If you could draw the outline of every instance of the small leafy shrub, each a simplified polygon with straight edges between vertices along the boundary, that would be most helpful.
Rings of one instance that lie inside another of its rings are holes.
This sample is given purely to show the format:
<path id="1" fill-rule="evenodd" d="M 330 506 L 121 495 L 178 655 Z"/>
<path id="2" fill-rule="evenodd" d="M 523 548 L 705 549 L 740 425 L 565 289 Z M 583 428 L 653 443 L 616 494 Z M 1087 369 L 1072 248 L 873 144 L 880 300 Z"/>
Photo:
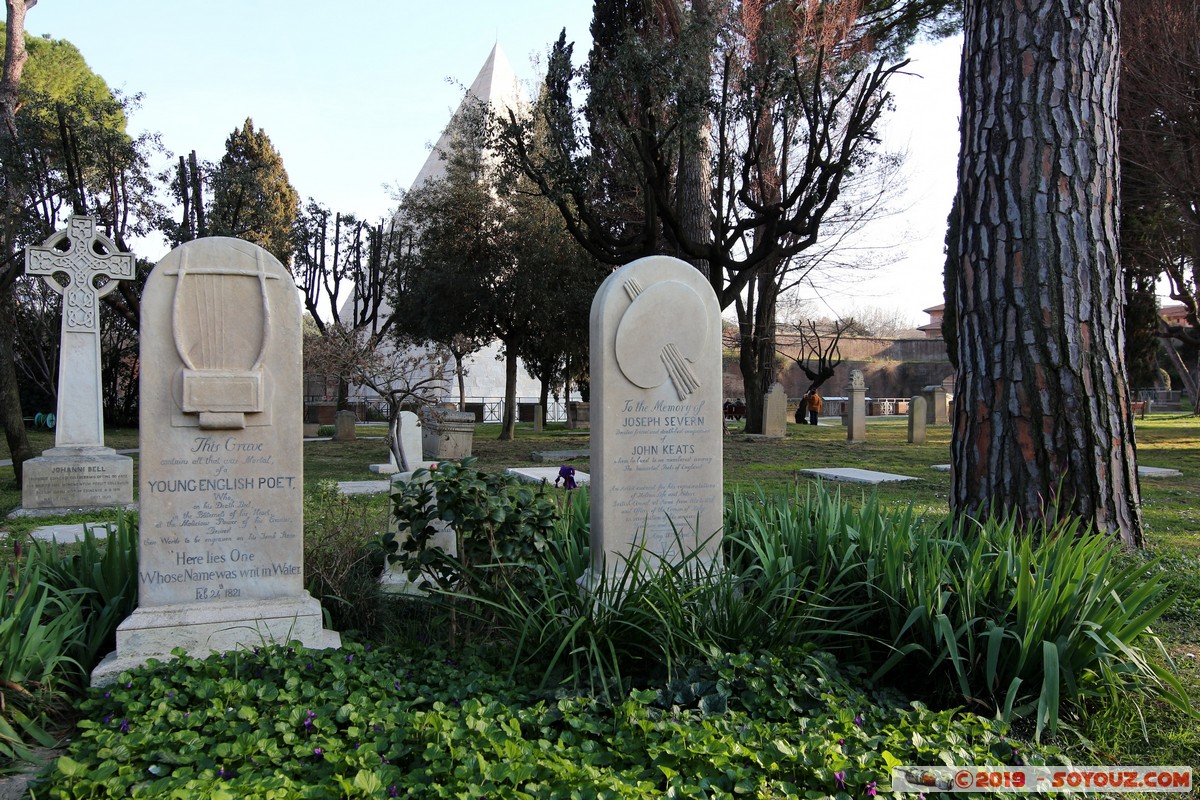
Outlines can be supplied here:
<path id="1" fill-rule="evenodd" d="M 61 592 L 76 595 L 81 599 L 81 611 L 84 627 L 75 638 L 69 654 L 81 670 L 81 685 L 86 683 L 88 675 L 103 657 L 115 649 L 115 635 L 117 626 L 136 609 L 138 602 L 138 527 L 135 519 L 119 511 L 115 525 L 110 523 L 104 542 L 98 540 L 90 527 L 85 526 L 83 539 L 67 554 L 56 542 L 46 543 L 34 542 L 36 557 L 42 564 L 45 580 Z"/>
<path id="2" fill-rule="evenodd" d="M 372 540 L 385 522 L 384 515 L 367 497 L 341 495 L 335 481 L 321 481 L 305 498 L 304 571 L 308 591 L 321 602 L 333 628 L 340 630 L 369 630 L 384 621 L 389 604 L 380 587 L 380 566 L 372 556 Z"/>
<path id="3" fill-rule="evenodd" d="M 522 485 L 507 474 L 486 473 L 472 468 L 476 459 L 468 458 L 459 463 L 443 462 L 432 471 L 420 470 L 393 497 L 393 516 L 402 535 L 390 531 L 382 537 L 381 547 L 391 561 L 399 561 L 411 581 L 420 581 L 428 588 L 480 598 L 493 598 L 500 592 L 527 592 L 539 565 L 538 554 L 542 551 L 558 517 L 557 506 L 545 490 Z M 439 522 L 453 528 L 458 554 L 452 556 L 430 542 L 439 531 Z"/>
<path id="4" fill-rule="evenodd" d="M 665 796 L 838 797 L 888 793 L 891 767 L 900 763 L 1043 764 L 1052 752 L 1018 752 L 1004 737 L 1003 723 L 948 711 L 939 712 L 872 693 L 861 681 L 840 671 L 830 657 L 806 650 L 770 655 L 714 654 L 702 679 L 726 692 L 725 708 L 706 708 L 689 698 L 677 703 L 671 689 L 661 686 L 625 692 L 610 705 L 588 696 L 537 692 L 533 675 L 499 666 L 483 653 L 451 657 L 436 649 L 415 653 L 350 644 L 343 649 L 315 652 L 282 645 L 200 659 L 181 657 L 149 669 L 126 673 L 108 690 L 94 690 L 84 706 L 79 735 L 32 789 L 38 798 L 196 797 L 343 798 L 561 797 L 566 786 L 578 797 L 659 798 Z"/>

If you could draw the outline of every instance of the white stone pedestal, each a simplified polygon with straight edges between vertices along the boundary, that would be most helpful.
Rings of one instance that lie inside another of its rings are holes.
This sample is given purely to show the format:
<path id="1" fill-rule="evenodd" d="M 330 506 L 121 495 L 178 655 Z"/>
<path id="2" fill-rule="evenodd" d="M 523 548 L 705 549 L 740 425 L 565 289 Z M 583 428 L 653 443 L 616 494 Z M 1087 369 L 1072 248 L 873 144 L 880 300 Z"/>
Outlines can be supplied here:
<path id="1" fill-rule="evenodd" d="M 128 505 L 133 502 L 133 462 L 131 458 L 116 453 L 113 449 L 102 446 L 88 447 L 56 447 L 44 451 L 42 456 L 25 461 L 23 468 L 22 507 L 28 510 L 67 509 L 89 509 Z"/>
<path id="2" fill-rule="evenodd" d="M 151 658 L 166 660 L 173 648 L 183 648 L 189 655 L 198 656 L 244 648 L 257 643 L 284 643 L 298 639 L 305 647 L 317 649 L 341 647 L 338 633 L 323 628 L 323 616 L 319 602 L 306 592 L 300 596 L 238 601 L 210 601 L 193 604 L 136 609 L 116 630 L 116 652 L 110 653 L 91 674 L 91 685 L 101 685 L 112 682 L 123 671 L 144 665 Z"/>

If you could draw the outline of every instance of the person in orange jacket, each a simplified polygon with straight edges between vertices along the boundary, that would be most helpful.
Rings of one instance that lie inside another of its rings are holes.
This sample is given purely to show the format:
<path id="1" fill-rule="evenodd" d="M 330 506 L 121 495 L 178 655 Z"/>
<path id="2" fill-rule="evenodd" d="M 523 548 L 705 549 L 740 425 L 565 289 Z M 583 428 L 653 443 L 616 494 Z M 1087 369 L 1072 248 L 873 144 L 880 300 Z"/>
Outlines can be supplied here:
<path id="1" fill-rule="evenodd" d="M 823 405 L 823 401 L 819 393 L 814 389 L 810 389 L 803 399 L 808 412 L 809 420 L 809 424 L 816 426 L 818 423 L 818 416 L 822 409 Z"/>

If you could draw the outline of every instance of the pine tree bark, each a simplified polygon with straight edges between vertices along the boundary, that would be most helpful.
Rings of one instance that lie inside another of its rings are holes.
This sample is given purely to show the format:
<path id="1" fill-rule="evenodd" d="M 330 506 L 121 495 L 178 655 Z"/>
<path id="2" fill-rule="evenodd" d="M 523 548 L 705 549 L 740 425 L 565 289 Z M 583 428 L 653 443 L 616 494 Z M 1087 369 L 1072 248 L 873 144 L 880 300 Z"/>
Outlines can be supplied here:
<path id="1" fill-rule="evenodd" d="M 967 0 L 961 82 L 963 104 L 955 248 L 949 257 L 958 359 L 953 438 L 952 512 L 967 514 L 1013 511 L 1027 524 L 1055 514 L 1075 514 L 1135 547 L 1142 544 L 1133 426 L 1123 357 L 1123 288 L 1118 261 L 1117 211 L 1119 190 L 1117 152 L 1118 0 L 1026 0 L 1022 3 Z"/>

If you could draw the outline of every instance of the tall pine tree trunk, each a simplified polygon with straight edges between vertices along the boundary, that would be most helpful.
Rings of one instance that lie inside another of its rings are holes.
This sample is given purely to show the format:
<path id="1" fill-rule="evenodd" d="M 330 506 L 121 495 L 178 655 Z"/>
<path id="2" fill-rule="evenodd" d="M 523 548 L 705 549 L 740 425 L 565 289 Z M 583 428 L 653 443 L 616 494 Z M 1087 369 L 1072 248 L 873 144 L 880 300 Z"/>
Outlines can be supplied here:
<path id="1" fill-rule="evenodd" d="M 955 247 L 948 259 L 955 312 L 958 368 L 952 448 L 952 511 L 965 514 L 1014 511 L 1027 523 L 1053 513 L 1076 514 L 1133 546 L 1142 544 L 1133 429 L 1123 357 L 1123 285 L 1118 264 L 1117 67 L 1118 0 L 1030 0 L 1020 3 L 969 0 L 965 5 L 965 36 L 960 85 L 963 102 Z"/>

